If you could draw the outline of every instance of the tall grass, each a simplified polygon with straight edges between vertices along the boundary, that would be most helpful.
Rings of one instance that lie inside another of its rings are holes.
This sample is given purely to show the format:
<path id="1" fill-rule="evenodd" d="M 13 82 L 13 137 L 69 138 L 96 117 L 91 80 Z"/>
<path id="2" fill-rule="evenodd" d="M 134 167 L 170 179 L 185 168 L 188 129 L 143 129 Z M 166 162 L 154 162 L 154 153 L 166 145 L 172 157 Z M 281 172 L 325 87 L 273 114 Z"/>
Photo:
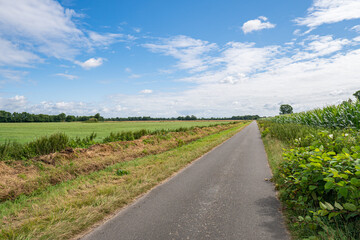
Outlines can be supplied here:
<path id="1" fill-rule="evenodd" d="M 44 155 L 64 150 L 67 148 L 85 148 L 98 143 L 106 143 L 118 141 L 130 141 L 141 138 L 142 136 L 149 135 L 159 135 L 171 132 L 185 132 L 193 129 L 196 127 L 185 128 L 187 127 L 181 127 L 173 130 L 167 129 L 149 131 L 151 130 L 143 129 L 136 131 L 124 131 L 115 133 L 111 132 L 109 136 L 105 137 L 102 142 L 96 142 L 95 139 L 98 134 L 93 133 L 83 138 L 78 137 L 71 139 L 64 133 L 57 133 L 47 136 L 40 137 L 24 145 L 14 141 L 13 142 L 7 141 L 0 145 L 0 161 L 25 160 L 41 155 Z M 211 126 L 234 124 L 237 122 L 215 124 Z M 197 128 L 202 128 L 207 126 L 201 126 Z"/>
<path id="2" fill-rule="evenodd" d="M 329 128 L 347 128 L 360 129 L 360 101 L 353 102 L 344 102 L 341 104 L 328 106 L 321 109 L 315 109 L 310 111 L 286 115 L 282 115 L 271 118 L 271 121 L 278 123 L 293 123 L 302 124 L 310 126 L 322 127 Z"/>

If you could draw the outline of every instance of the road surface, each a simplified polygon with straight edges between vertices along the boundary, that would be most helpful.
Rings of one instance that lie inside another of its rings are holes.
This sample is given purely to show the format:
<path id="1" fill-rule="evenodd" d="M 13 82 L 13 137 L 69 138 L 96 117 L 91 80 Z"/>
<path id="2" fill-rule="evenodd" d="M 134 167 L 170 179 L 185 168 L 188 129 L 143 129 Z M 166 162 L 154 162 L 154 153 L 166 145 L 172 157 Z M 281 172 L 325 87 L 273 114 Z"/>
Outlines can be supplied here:
<path id="1" fill-rule="evenodd" d="M 279 210 L 280 204 L 276 197 L 273 184 L 264 180 L 271 177 L 264 148 L 257 125 L 253 122 L 236 135 L 195 162 L 165 183 L 157 187 L 133 204 L 123 210 L 113 218 L 84 237 L 83 240 L 98 240 L 102 239 L 109 240 L 120 239 L 129 240 L 196 239 L 272 240 L 290 239 L 285 229 L 282 217 Z"/>

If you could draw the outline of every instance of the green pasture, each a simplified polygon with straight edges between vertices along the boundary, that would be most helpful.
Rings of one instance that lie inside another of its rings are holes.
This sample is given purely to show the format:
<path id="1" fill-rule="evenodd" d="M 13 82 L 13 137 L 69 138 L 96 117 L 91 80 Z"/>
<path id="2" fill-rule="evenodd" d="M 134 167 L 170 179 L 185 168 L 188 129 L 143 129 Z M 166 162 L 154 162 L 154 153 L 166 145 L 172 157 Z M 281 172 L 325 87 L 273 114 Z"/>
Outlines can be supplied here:
<path id="1" fill-rule="evenodd" d="M 0 123 L 0 144 L 8 140 L 12 141 L 16 141 L 20 143 L 25 143 L 35 139 L 35 138 L 60 132 L 67 134 L 70 138 L 79 137 L 84 137 L 89 135 L 94 132 L 97 134 L 96 140 L 101 140 L 112 132 L 131 131 L 143 129 L 153 130 L 164 129 L 176 129 L 181 127 L 204 126 L 219 123 L 227 123 L 223 121 L 153 121 L 149 122 L 101 122 L 95 123 L 73 122 L 40 123 Z"/>

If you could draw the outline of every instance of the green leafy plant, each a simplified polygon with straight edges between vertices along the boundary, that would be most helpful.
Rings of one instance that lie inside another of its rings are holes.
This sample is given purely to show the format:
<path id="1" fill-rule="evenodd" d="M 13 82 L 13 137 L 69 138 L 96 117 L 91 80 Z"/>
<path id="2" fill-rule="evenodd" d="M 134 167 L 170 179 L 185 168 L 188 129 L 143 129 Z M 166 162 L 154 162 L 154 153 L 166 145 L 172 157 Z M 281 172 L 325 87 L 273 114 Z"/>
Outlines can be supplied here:
<path id="1" fill-rule="evenodd" d="M 117 176 L 121 176 L 130 174 L 130 172 L 126 170 L 122 169 L 118 169 L 117 171 L 116 169 L 116 174 Z"/>

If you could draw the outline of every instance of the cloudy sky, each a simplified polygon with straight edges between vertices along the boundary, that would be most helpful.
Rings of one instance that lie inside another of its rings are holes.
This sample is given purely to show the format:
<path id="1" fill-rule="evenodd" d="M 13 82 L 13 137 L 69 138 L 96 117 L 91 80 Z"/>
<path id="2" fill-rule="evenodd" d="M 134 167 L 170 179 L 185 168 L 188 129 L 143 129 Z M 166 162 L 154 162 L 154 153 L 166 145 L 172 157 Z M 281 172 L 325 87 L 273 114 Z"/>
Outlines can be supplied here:
<path id="1" fill-rule="evenodd" d="M 360 0 L 354 0 L 255 0 L 251 1 L 239 0 L 152 0 L 119 1 L 115 0 L 61 0 L 0 0 L 0 109 L 12 112 L 28 111 L 33 113 L 89 115 L 99 112 L 106 117 L 148 116 L 159 117 L 174 117 L 193 114 L 199 117 L 226 117 L 235 115 L 256 114 L 269 116 L 278 114 L 279 106 L 284 103 L 291 104 L 297 112 L 337 103 L 347 99 L 360 88 Z"/>

